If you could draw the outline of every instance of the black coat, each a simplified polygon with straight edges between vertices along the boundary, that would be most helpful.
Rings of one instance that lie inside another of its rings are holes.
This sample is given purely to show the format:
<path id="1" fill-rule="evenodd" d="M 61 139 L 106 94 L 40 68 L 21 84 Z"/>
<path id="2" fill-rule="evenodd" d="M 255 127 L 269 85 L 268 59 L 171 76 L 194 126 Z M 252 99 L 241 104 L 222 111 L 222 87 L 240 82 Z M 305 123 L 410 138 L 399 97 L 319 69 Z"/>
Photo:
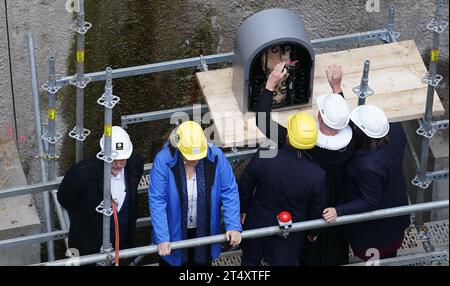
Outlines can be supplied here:
<path id="1" fill-rule="evenodd" d="M 326 191 L 327 199 L 326 207 L 332 207 L 337 205 L 346 201 L 346 196 L 343 185 L 345 169 L 347 164 L 355 152 L 355 143 L 353 138 L 346 147 L 337 151 L 328 150 L 317 146 L 309 150 L 304 151 L 305 155 L 312 161 L 316 162 L 326 173 Z M 325 265 L 329 266 L 347 264 L 348 262 L 348 244 L 345 239 L 341 226 L 322 229 L 319 236 L 315 242 L 306 241 L 304 247 L 301 259 L 300 264 L 314 266 Z M 258 111 L 267 114 L 265 128 L 261 128 L 261 121 L 257 119 L 257 123 L 260 130 L 268 137 L 270 137 L 270 124 L 278 130 L 278 138 L 274 138 L 280 149 L 284 146 L 286 139 L 287 129 L 271 119 L 272 92 L 266 89 L 258 100 Z M 340 93 L 343 97 L 343 93 Z"/>
<path id="2" fill-rule="evenodd" d="M 248 213 L 243 228 L 250 229 L 278 225 L 277 214 L 282 211 L 287 211 L 291 212 L 293 223 L 303 221 L 320 218 L 326 202 L 326 187 L 325 172 L 318 166 L 289 145 L 285 145 L 274 158 L 266 159 L 260 157 L 261 149 L 252 159 L 239 180 L 239 189 L 241 208 L 241 213 Z M 272 236 L 256 239 L 244 240 L 242 243 L 243 257 L 259 261 L 263 258 L 271 265 L 297 265 L 299 253 L 304 239 L 304 232 L 291 233 L 287 239 L 277 236 Z"/>
<path id="3" fill-rule="evenodd" d="M 337 206 L 336 209 L 339 216 L 371 211 L 379 209 L 408 205 L 407 191 L 405 181 L 403 175 L 403 169 L 402 164 L 406 138 L 400 123 L 390 124 L 390 130 L 388 134 L 390 142 L 379 149 L 373 150 L 358 150 L 351 161 L 347 164 L 346 173 L 345 188 L 348 194 L 349 200 L 347 203 Z M 373 248 L 380 248 L 385 247 L 400 239 L 404 231 L 410 224 L 409 215 L 384 219 L 351 224 L 345 226 L 346 234 L 350 243 L 362 249 Z"/>
<path id="4" fill-rule="evenodd" d="M 76 164 L 69 169 L 59 187 L 57 195 L 59 203 L 68 211 L 70 219 L 69 247 L 78 249 L 82 255 L 98 253 L 102 244 L 102 236 L 103 216 L 94 209 L 100 204 L 103 199 L 103 170 L 104 162 L 94 157 L 83 160 Z M 138 185 L 143 173 L 143 159 L 138 155 L 133 153 L 126 164 L 125 170 L 125 174 L 128 183 L 127 190 L 127 195 L 130 201 L 129 207 L 130 215 L 128 234 L 130 244 L 128 247 L 132 246 L 134 242 L 137 217 L 138 202 L 137 189 Z"/>

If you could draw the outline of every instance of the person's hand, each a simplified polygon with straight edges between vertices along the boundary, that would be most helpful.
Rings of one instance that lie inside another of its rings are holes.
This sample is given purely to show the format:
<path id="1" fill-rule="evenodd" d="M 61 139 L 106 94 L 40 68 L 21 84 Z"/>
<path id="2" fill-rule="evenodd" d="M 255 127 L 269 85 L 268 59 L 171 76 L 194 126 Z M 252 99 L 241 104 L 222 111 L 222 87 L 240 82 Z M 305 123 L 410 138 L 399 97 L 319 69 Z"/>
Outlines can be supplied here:
<path id="1" fill-rule="evenodd" d="M 323 212 L 323 218 L 329 223 L 331 223 L 335 221 L 338 216 L 335 208 L 326 208 Z"/>
<path id="2" fill-rule="evenodd" d="M 248 214 L 244 213 L 241 213 L 240 216 L 240 221 L 242 225 L 245 223 L 246 215 Z"/>
<path id="3" fill-rule="evenodd" d="M 171 251 L 171 246 L 170 242 L 164 242 L 159 244 L 158 244 L 157 248 L 159 256 L 165 256 L 170 255 Z"/>
<path id="4" fill-rule="evenodd" d="M 342 66 L 338 65 L 331 65 L 327 67 L 326 73 L 329 84 L 332 89 L 333 93 L 338 93 L 342 92 L 341 81 L 342 83 L 343 71 Z"/>
<path id="5" fill-rule="evenodd" d="M 287 72 L 287 71 L 284 67 L 286 63 L 287 62 L 281 62 L 277 64 L 274 69 L 270 74 L 267 80 L 265 88 L 271 91 L 274 91 L 278 83 L 286 76 Z"/>
<path id="6" fill-rule="evenodd" d="M 233 230 L 229 230 L 231 231 L 226 231 L 226 235 L 227 241 L 231 242 L 230 243 L 230 246 L 235 246 L 240 244 L 241 240 L 241 235 L 239 231 Z"/>
<path id="7" fill-rule="evenodd" d="M 316 235 L 307 235 L 307 239 L 311 242 L 315 242 L 317 240 L 318 236 Z"/>

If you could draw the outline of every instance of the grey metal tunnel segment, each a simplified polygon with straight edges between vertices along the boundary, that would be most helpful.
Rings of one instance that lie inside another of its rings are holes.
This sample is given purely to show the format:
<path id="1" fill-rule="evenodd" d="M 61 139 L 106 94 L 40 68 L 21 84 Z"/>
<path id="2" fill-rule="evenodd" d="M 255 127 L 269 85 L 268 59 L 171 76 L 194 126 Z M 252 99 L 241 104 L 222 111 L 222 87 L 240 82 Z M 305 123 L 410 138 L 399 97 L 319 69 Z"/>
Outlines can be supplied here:
<path id="1" fill-rule="evenodd" d="M 291 232 L 308 230 L 360 222 L 392 217 L 409 214 L 415 212 L 427 211 L 435 209 L 444 208 L 449 206 L 449 200 L 439 201 L 378 210 L 359 214 L 338 217 L 334 223 L 326 223 L 323 219 L 319 219 L 295 223 L 292 226 L 290 230 Z M 45 263 L 37 264 L 37 266 L 62 266 L 81 265 L 92 264 L 105 261 L 112 258 L 105 254 L 94 254 L 85 256 L 66 259 Z M 170 243 L 172 250 L 226 242 L 226 238 L 225 234 L 221 234 L 207 237 L 179 241 Z M 256 238 L 280 234 L 281 230 L 279 226 L 272 226 L 257 229 L 249 230 L 242 232 L 242 239 Z M 157 244 L 129 249 L 119 251 L 119 258 L 128 258 L 157 252 Z"/>

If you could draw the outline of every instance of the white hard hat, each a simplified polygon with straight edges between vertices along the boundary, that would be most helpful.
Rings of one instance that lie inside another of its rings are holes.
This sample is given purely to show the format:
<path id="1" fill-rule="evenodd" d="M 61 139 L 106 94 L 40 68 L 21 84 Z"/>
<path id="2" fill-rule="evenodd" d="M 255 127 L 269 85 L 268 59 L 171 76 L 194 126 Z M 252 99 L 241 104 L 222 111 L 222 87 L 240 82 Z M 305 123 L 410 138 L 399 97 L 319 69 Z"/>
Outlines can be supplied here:
<path id="1" fill-rule="evenodd" d="M 357 107 L 351 112 L 350 117 L 354 124 L 364 132 L 368 137 L 376 139 L 381 138 L 387 135 L 389 131 L 389 123 L 386 115 L 383 110 L 373 105 L 362 105 Z"/>
<path id="2" fill-rule="evenodd" d="M 350 110 L 346 101 L 341 95 L 337 94 L 331 94 L 327 95 L 322 95 L 317 98 L 317 105 L 323 121 L 329 127 L 333 129 L 340 130 L 344 128 L 348 125 L 350 118 L 349 119 Z"/>
<path id="3" fill-rule="evenodd" d="M 114 158 L 114 160 L 121 160 L 128 159 L 131 155 L 133 151 L 133 147 L 132 143 L 128 134 L 124 129 L 119 126 L 113 126 L 112 129 L 111 147 L 113 151 L 117 152 L 117 157 Z M 102 150 L 104 149 L 104 135 L 103 135 L 99 142 Z"/>

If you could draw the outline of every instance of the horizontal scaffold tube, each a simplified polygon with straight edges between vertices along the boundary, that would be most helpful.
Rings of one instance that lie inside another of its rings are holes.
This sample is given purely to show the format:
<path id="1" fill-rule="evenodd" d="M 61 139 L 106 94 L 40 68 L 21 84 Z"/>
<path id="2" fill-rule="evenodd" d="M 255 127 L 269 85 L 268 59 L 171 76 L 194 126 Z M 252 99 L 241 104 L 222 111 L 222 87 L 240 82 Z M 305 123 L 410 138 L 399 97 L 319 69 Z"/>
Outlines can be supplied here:
<path id="1" fill-rule="evenodd" d="M 427 211 L 449 207 L 449 200 L 442 200 L 433 202 L 411 205 L 379 210 L 357 214 L 338 217 L 334 223 L 326 223 L 323 219 L 319 219 L 295 223 L 291 226 L 290 232 L 308 230 L 347 224 L 392 217 L 418 212 Z M 115 254 L 111 253 L 109 258 L 107 254 L 96 254 L 60 260 L 52 262 L 42 263 L 36 265 L 43 266 L 64 266 L 92 264 L 105 261 L 113 258 Z M 225 234 L 179 241 L 170 243 L 172 250 L 226 242 Z M 281 233 L 281 229 L 277 226 L 249 230 L 242 232 L 242 239 L 247 239 L 256 238 L 274 235 Z M 146 254 L 157 253 L 157 245 L 150 245 L 141 247 L 122 250 L 118 253 L 120 258 L 128 258 Z"/>

